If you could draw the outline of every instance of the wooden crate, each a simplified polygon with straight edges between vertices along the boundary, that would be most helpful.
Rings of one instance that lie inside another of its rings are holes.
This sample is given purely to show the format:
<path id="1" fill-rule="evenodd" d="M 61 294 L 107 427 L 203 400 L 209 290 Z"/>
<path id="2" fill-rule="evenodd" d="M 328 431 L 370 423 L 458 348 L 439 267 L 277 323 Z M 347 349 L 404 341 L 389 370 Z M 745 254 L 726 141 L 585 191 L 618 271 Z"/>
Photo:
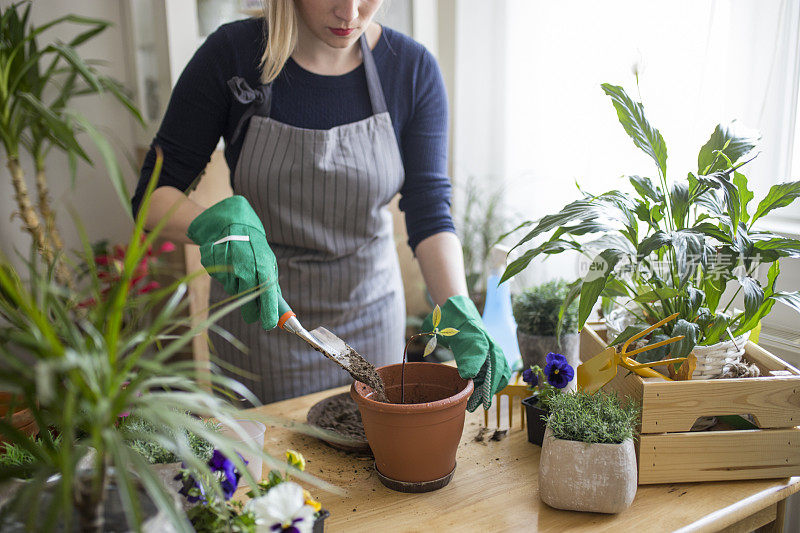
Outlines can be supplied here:
<path id="1" fill-rule="evenodd" d="M 800 411 L 800 371 L 756 345 L 748 342 L 745 355 L 748 360 L 758 365 L 763 376 L 758 378 L 723 379 L 670 382 L 657 378 L 647 378 L 622 370 L 604 388 L 632 398 L 641 406 L 640 437 L 636 445 L 640 484 L 748 479 L 779 478 L 800 475 Z M 691 427 L 700 416 L 753 414 L 759 429 L 690 432 Z M 605 340 L 590 326 L 581 331 L 581 360 L 584 361 L 606 348 Z"/>

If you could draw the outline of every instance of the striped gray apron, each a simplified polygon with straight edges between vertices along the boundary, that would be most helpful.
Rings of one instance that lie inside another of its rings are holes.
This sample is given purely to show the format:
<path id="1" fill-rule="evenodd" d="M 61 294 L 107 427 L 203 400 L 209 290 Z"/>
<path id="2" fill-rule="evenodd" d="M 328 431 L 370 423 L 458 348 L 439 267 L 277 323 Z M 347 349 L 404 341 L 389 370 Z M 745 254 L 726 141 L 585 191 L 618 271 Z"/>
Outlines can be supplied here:
<path id="1" fill-rule="evenodd" d="M 241 78 L 228 82 L 237 100 L 251 104 L 240 125 L 250 121 L 234 175 L 233 191 L 247 198 L 262 221 L 278 263 L 279 281 L 283 296 L 307 330 L 324 325 L 377 366 L 401 361 L 404 339 L 405 305 L 391 218 L 387 205 L 404 182 L 404 171 L 397 141 L 371 52 L 362 35 L 361 48 L 373 113 L 372 117 L 326 130 L 310 130 L 282 124 L 270 118 L 271 84 L 254 91 Z M 229 373 L 250 388 L 261 401 L 267 403 L 350 383 L 351 376 L 295 336 L 279 329 L 265 331 L 257 324 L 245 324 L 238 313 L 229 314 L 218 323 L 250 348 L 246 355 L 215 335 L 214 349 L 221 360 L 260 377 L 254 381 Z M 222 285 L 214 281 L 211 290 L 211 302 L 226 298 Z"/>

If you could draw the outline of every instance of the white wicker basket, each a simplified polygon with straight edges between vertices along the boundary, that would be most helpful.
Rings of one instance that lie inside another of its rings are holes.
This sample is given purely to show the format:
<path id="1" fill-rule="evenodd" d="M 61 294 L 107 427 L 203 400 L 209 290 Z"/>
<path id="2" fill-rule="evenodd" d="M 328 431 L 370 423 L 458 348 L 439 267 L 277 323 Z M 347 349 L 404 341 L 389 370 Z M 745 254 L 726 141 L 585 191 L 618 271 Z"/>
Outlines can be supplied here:
<path id="1" fill-rule="evenodd" d="M 692 377 L 693 380 L 701 380 L 718 378 L 722 375 L 724 366 L 728 363 L 740 361 L 745 352 L 745 345 L 751 333 L 747 332 L 731 340 L 731 339 L 709 346 L 696 346 L 692 352 L 697 359 L 697 366 Z"/>
<path id="2" fill-rule="evenodd" d="M 709 346 L 696 346 L 692 352 L 697 359 L 697 365 L 692 378 L 699 380 L 712 379 L 721 377 L 724 367 L 727 363 L 740 361 L 745 352 L 744 348 L 750 333 L 746 332 L 733 340 L 728 340 Z M 627 327 L 631 325 L 639 325 L 644 328 L 647 324 L 643 324 L 625 308 L 617 307 L 606 318 L 607 336 L 608 340 L 613 340 Z M 646 345 L 647 341 L 640 340 L 632 345 L 631 350 Z"/>

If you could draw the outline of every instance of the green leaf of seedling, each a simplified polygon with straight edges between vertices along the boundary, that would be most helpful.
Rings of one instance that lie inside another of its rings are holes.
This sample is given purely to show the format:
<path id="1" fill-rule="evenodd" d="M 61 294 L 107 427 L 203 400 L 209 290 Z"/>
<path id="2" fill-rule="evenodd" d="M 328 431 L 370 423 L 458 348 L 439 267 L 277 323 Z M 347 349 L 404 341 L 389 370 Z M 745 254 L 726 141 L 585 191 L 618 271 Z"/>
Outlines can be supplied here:
<path id="1" fill-rule="evenodd" d="M 440 306 L 436 305 L 432 313 L 432 324 L 433 328 L 437 328 L 441 320 L 441 311 Z"/>
<path id="2" fill-rule="evenodd" d="M 456 335 L 456 334 L 460 331 L 454 328 L 445 328 L 443 329 L 438 331 L 438 334 L 447 337 Z"/>
<path id="3" fill-rule="evenodd" d="M 427 343 L 425 348 L 424 350 L 423 357 L 426 357 L 434 351 L 437 346 L 437 339 L 436 335 L 433 335 Z"/>

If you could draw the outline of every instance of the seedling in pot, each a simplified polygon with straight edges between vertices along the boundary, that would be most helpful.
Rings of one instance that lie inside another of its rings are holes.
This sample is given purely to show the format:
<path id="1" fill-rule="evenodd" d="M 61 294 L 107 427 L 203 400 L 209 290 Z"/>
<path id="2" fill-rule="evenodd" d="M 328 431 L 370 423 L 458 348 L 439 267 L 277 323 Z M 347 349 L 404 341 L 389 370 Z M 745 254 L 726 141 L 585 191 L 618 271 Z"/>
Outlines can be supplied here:
<path id="1" fill-rule="evenodd" d="M 432 314 L 432 324 L 433 330 L 428 332 L 421 332 L 410 337 L 407 342 L 404 350 L 401 377 L 401 404 L 405 404 L 405 367 L 409 346 L 413 343 L 415 339 L 426 336 L 430 336 L 422 356 L 426 357 L 436 349 L 437 345 L 437 335 L 448 337 L 456 335 L 459 331 L 453 327 L 440 329 L 438 327 L 441 321 L 441 308 L 436 304 Z"/>

